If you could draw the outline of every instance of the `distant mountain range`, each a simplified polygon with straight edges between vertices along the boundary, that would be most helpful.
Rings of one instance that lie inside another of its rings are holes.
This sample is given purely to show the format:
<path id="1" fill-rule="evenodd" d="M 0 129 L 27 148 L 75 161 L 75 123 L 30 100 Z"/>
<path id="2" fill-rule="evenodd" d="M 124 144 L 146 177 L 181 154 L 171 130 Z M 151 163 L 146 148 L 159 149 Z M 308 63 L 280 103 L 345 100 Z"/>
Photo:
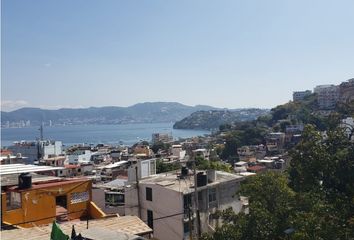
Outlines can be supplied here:
<path id="1" fill-rule="evenodd" d="M 94 107 L 78 109 L 70 109 L 66 108 L 55 110 L 48 110 L 37 108 L 23 108 L 10 112 L 1 112 L 1 125 L 5 127 L 12 124 L 18 123 L 26 125 L 39 126 L 43 121 L 46 125 L 50 123 L 52 124 L 113 124 L 136 123 L 171 122 L 179 121 L 194 112 L 204 110 L 213 110 L 218 109 L 213 107 L 200 105 L 194 106 L 189 106 L 174 102 L 146 102 L 127 107 Z"/>
<path id="2" fill-rule="evenodd" d="M 253 120 L 257 119 L 260 116 L 265 115 L 269 113 L 269 109 L 262 109 L 251 108 L 247 109 L 223 110 L 205 110 L 197 111 L 193 113 L 189 116 L 179 121 L 174 124 L 173 128 L 178 129 L 217 129 L 220 125 L 225 124 L 231 124 L 235 122 Z"/>

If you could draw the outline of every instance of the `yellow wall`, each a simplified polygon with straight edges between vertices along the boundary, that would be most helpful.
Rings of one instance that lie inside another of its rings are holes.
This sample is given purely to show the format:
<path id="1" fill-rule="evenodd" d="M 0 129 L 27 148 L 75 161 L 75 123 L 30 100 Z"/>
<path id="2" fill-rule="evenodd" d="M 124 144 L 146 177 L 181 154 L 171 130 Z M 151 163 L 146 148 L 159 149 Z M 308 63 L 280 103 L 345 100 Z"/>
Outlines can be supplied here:
<path id="1" fill-rule="evenodd" d="M 95 203 L 91 201 L 90 204 L 89 210 L 90 214 L 91 217 L 94 218 L 102 218 L 106 217 L 106 215 Z"/>
<path id="2" fill-rule="evenodd" d="M 35 225 L 47 224 L 52 222 L 56 215 L 56 196 L 66 195 L 67 200 L 68 220 L 79 218 L 89 213 L 90 202 L 92 198 L 92 184 L 90 180 L 82 180 L 74 182 L 67 182 L 63 181 L 62 184 L 55 186 L 47 186 L 39 189 L 37 188 L 28 189 L 21 191 L 22 203 L 22 208 L 14 210 L 6 210 L 6 194 L 2 194 L 2 203 L 5 203 L 2 207 L 2 215 L 4 223 L 16 225 L 23 227 L 31 227 Z M 71 203 L 71 194 L 74 193 L 87 192 L 89 193 L 89 197 L 88 201 L 77 203 Z"/>

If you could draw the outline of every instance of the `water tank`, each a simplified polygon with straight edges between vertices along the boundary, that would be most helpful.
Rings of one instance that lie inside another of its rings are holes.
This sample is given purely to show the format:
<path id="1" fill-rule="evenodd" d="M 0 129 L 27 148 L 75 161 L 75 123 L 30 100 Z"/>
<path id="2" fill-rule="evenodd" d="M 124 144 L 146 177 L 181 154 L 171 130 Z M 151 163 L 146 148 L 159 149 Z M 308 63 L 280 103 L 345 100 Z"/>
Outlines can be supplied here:
<path id="1" fill-rule="evenodd" d="M 31 188 L 32 184 L 32 176 L 28 173 L 23 173 L 19 175 L 19 179 L 18 186 L 19 189 L 26 189 Z"/>
<path id="2" fill-rule="evenodd" d="M 181 170 L 181 176 L 188 176 L 189 171 L 187 167 L 185 166 L 183 166 Z"/>
<path id="3" fill-rule="evenodd" d="M 207 172 L 207 176 L 209 184 L 210 183 L 212 183 L 216 181 L 216 170 L 212 169 L 209 169 Z"/>
<path id="4" fill-rule="evenodd" d="M 203 186 L 207 185 L 207 175 L 205 174 L 203 173 L 205 172 L 201 172 L 197 174 L 197 187 Z"/>

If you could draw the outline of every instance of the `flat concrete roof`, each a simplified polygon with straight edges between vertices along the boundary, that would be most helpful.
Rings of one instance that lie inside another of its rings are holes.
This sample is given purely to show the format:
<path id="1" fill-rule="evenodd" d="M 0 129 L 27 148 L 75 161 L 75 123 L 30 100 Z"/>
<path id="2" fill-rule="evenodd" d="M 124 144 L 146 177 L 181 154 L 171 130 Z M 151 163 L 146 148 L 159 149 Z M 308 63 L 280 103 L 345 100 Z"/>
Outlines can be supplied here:
<path id="1" fill-rule="evenodd" d="M 145 179 L 140 180 L 140 184 L 153 184 L 179 192 L 184 193 L 188 193 L 194 190 L 194 175 L 189 175 L 180 180 L 179 173 L 173 172 L 169 172 L 167 173 L 163 173 L 155 175 Z M 245 177 L 237 174 L 229 173 L 221 171 L 216 171 L 216 179 L 213 183 L 209 183 L 205 186 L 201 186 L 197 188 L 202 189 L 208 187 L 215 186 L 221 184 L 231 181 L 241 180 L 245 178 Z M 197 171 L 200 172 L 207 172 L 205 171 Z"/>

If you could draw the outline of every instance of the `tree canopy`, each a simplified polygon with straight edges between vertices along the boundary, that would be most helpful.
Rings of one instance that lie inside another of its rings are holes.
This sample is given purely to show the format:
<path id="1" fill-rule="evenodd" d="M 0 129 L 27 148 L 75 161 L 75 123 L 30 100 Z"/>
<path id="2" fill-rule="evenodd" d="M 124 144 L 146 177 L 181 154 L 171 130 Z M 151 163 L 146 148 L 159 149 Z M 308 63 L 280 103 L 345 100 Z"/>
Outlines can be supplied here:
<path id="1" fill-rule="evenodd" d="M 291 162 L 288 172 L 284 173 L 267 172 L 263 174 L 250 177 L 241 184 L 241 190 L 237 195 L 249 197 L 249 213 L 243 212 L 236 214 L 229 209 L 222 212 L 220 216 L 224 223 L 221 227 L 217 228 L 213 234 L 205 235 L 203 239 L 310 239 L 354 239 L 354 143 L 349 140 L 341 127 L 329 128 L 325 134 L 321 133 L 315 125 L 307 125 L 302 136 L 302 141 L 290 152 Z"/>

